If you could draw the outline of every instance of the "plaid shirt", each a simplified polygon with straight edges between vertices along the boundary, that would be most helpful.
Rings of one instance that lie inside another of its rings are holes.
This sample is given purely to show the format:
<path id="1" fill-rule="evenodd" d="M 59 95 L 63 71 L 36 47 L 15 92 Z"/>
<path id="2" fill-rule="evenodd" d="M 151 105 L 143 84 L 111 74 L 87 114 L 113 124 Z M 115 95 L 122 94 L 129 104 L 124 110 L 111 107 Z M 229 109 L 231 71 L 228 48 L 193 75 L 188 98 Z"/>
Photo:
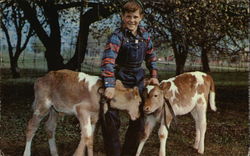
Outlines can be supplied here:
<path id="1" fill-rule="evenodd" d="M 104 81 L 104 85 L 106 88 L 109 87 L 114 87 L 115 85 L 115 79 L 114 68 L 116 63 L 116 59 L 119 54 L 121 46 L 123 46 L 123 41 L 125 37 L 124 34 L 127 33 L 131 35 L 133 34 L 127 30 L 129 29 L 121 30 L 123 29 L 117 29 L 117 30 L 113 32 L 111 36 L 110 36 L 106 45 L 102 59 L 101 68 L 101 76 L 103 77 Z M 146 62 L 146 66 L 150 72 L 151 77 L 156 78 L 157 78 L 157 68 L 156 63 L 157 59 L 155 54 L 153 51 L 153 46 L 149 34 L 144 28 L 140 27 L 138 30 L 138 34 L 135 38 L 142 38 L 147 42 L 147 46 L 145 52 L 145 56 L 144 61 Z"/>

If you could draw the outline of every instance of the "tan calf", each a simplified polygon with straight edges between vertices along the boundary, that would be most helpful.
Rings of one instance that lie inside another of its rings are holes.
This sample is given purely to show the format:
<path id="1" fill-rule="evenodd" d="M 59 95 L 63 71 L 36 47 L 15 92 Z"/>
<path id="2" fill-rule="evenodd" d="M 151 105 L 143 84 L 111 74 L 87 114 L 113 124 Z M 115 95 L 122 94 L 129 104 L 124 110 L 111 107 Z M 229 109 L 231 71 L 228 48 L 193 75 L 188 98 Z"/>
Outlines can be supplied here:
<path id="1" fill-rule="evenodd" d="M 28 124 L 26 134 L 26 146 L 23 156 L 31 156 L 31 143 L 40 122 L 45 116 L 49 114 L 49 117 L 46 123 L 46 131 L 48 132 L 50 152 L 52 156 L 57 156 L 58 154 L 55 141 L 55 133 L 57 112 L 62 112 L 68 114 L 75 115 L 79 121 L 81 130 L 81 137 L 80 142 L 74 154 L 76 156 L 83 156 L 85 147 L 86 146 L 88 150 L 88 156 L 93 156 L 93 135 L 96 123 L 98 119 L 100 106 L 99 105 L 100 95 L 97 90 L 102 86 L 102 80 L 96 76 L 91 76 L 84 73 L 75 72 L 68 70 L 61 70 L 57 71 L 53 71 L 42 77 L 37 79 L 34 86 L 35 98 L 33 106 L 34 111 L 33 115 Z M 116 81 L 115 94 L 114 99 L 110 101 L 110 106 L 120 110 L 124 110 L 128 112 L 132 120 L 139 118 L 139 106 L 141 99 L 137 88 L 130 89 L 124 87 L 120 81 Z"/>
<path id="2" fill-rule="evenodd" d="M 173 118 L 167 105 L 166 104 L 165 99 L 169 100 L 171 106 L 175 115 L 183 115 L 189 113 L 191 113 L 195 121 L 196 127 L 196 136 L 194 146 L 194 148 L 198 150 L 198 153 L 203 154 L 204 152 L 204 142 L 207 123 L 206 120 L 206 115 L 208 99 L 209 99 L 210 106 L 213 111 L 216 111 L 215 100 L 215 93 L 214 82 L 211 76 L 201 72 L 188 72 L 161 82 L 159 86 L 148 86 L 148 95 L 145 102 L 144 109 L 144 113 L 149 114 L 146 118 L 145 129 L 145 136 L 140 142 L 136 155 L 139 156 L 145 143 L 149 136 L 153 128 L 158 120 L 160 123 L 160 127 L 158 133 L 160 141 L 160 147 L 159 156 L 166 156 L 165 149 L 168 133 L 165 122 L 169 128 L 172 118 Z"/>

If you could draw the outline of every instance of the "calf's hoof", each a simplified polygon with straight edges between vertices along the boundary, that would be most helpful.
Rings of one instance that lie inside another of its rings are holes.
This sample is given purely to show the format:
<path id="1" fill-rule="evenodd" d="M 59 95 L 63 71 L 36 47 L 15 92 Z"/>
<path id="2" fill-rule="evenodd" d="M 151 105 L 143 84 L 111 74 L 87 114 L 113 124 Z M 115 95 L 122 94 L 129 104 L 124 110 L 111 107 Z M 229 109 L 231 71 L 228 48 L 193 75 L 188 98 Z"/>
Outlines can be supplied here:
<path id="1" fill-rule="evenodd" d="M 200 154 L 204 154 L 204 150 L 198 150 L 199 155 Z"/>

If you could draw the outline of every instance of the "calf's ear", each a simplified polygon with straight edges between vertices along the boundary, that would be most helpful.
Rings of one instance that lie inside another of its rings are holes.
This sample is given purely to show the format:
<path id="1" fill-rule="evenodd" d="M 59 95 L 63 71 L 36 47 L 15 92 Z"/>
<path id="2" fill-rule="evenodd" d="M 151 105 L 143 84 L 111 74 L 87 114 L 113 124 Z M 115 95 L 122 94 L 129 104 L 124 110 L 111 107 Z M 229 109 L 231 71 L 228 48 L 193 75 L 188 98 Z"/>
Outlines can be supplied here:
<path id="1" fill-rule="evenodd" d="M 162 90 L 166 88 L 166 83 L 164 82 L 160 84 L 160 89 L 162 89 Z"/>
<path id="2" fill-rule="evenodd" d="M 120 80 L 116 80 L 116 83 L 115 88 L 122 91 L 125 91 L 126 89 Z"/>
<path id="3" fill-rule="evenodd" d="M 135 97 L 139 96 L 139 91 L 137 87 L 135 87 L 133 88 L 134 92 L 133 90 Z"/>
<path id="4" fill-rule="evenodd" d="M 116 80 L 116 82 L 115 82 L 117 87 L 122 87 L 122 82 L 120 80 Z"/>
<path id="5" fill-rule="evenodd" d="M 160 85 L 160 89 L 163 90 L 167 88 L 168 87 L 170 87 L 170 83 L 164 82 L 163 81 Z"/>

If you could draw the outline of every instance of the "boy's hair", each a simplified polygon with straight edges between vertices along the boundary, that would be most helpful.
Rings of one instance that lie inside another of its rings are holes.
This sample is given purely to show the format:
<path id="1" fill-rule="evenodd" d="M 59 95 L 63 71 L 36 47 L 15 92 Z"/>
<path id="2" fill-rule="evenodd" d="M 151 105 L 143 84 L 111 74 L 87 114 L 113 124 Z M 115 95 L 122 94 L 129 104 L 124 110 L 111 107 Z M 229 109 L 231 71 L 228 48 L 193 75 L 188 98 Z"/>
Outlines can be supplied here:
<path id="1" fill-rule="evenodd" d="M 143 5 L 141 1 L 139 0 L 129 0 L 123 5 L 122 10 L 122 14 L 125 14 L 126 12 L 130 13 L 128 12 L 134 12 L 138 10 L 139 10 L 140 15 L 141 14 L 144 14 L 143 7 Z"/>

